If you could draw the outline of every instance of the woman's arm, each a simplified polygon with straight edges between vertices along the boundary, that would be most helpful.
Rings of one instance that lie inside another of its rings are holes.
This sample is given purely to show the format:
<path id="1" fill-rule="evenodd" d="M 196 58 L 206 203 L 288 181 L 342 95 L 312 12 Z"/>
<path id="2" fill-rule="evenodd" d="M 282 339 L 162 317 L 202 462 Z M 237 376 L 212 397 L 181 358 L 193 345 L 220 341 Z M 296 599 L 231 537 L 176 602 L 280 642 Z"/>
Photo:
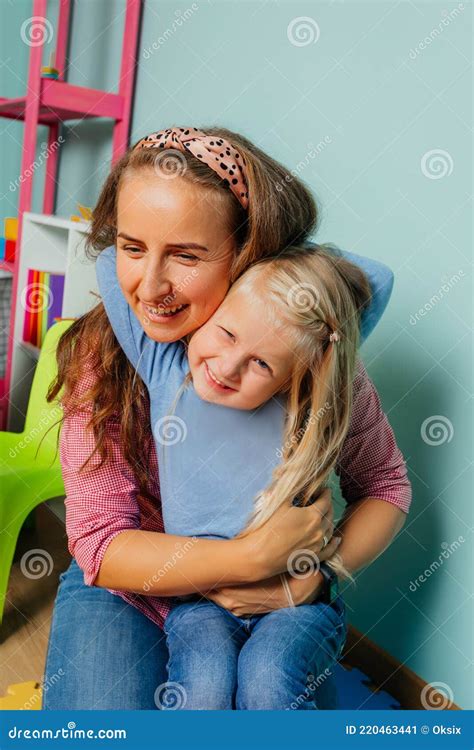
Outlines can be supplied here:
<path id="1" fill-rule="evenodd" d="M 220 541 L 177 536 L 137 529 L 125 531 L 111 540 L 105 552 L 95 583 L 99 587 L 159 596 L 171 596 L 205 592 L 217 585 L 229 585 L 252 581 L 255 570 L 245 553 L 243 540 Z"/>
<path id="2" fill-rule="evenodd" d="M 340 475 L 342 493 L 348 504 L 335 532 L 343 538 L 337 551 L 349 571 L 354 572 L 368 565 L 384 552 L 403 525 L 411 504 L 411 486 L 407 476 L 406 465 L 395 441 L 393 431 L 381 407 L 379 396 L 362 363 L 359 360 L 354 384 L 353 407 L 350 427 L 335 472 Z M 238 615 L 270 611 L 288 606 L 285 594 L 277 578 L 261 582 L 260 586 L 223 587 L 209 595 L 213 600 Z M 304 604 L 317 598 L 322 585 L 322 576 L 318 573 L 303 580 L 287 576 L 295 604 Z"/>
<path id="3" fill-rule="evenodd" d="M 353 406 L 349 430 L 342 447 L 335 471 L 339 475 L 342 495 L 349 505 L 363 499 L 377 498 L 394 505 L 405 513 L 409 511 L 412 495 L 405 462 L 402 454 L 397 445 L 393 431 L 383 411 L 378 393 L 361 360 L 358 360 L 353 389 Z"/>
<path id="4" fill-rule="evenodd" d="M 341 555 L 345 566 L 350 572 L 354 572 L 368 565 L 383 553 L 403 526 L 407 517 L 406 513 L 390 503 L 382 502 L 377 498 L 365 498 L 347 507 L 343 517 L 337 525 L 335 533 L 343 538 L 337 553 Z"/>
<path id="5" fill-rule="evenodd" d="M 194 592 L 203 586 L 252 581 L 248 556 L 240 551 L 244 541 L 227 543 L 172 536 L 164 533 L 159 501 L 143 515 L 135 478 L 123 455 L 120 445 L 118 423 L 111 420 L 108 431 L 113 448 L 110 460 L 101 467 L 99 457 L 95 455 L 84 472 L 79 469 L 95 448 L 93 433 L 86 429 L 90 414 L 85 411 L 65 418 L 60 439 L 60 457 L 66 493 L 66 527 L 69 550 L 84 572 L 84 583 L 113 589 L 166 596 Z M 149 488 L 158 497 L 156 452 L 150 451 L 150 475 L 156 480 Z"/>
<path id="6" fill-rule="evenodd" d="M 113 447 L 110 460 L 101 467 L 99 457 L 95 456 L 84 471 L 80 471 L 82 464 L 91 454 L 95 446 L 93 434 L 86 429 L 90 414 L 85 411 L 65 417 L 60 439 L 60 452 L 62 471 L 66 492 L 66 526 L 69 550 L 83 570 L 85 583 L 113 589 L 161 595 L 188 593 L 196 591 L 195 582 L 210 584 L 251 581 L 246 565 L 248 558 L 239 553 L 240 544 L 227 544 L 201 540 L 197 543 L 192 539 L 173 536 L 163 533 L 160 501 L 142 517 L 137 485 L 132 470 L 126 462 L 121 449 L 118 423 L 111 420 L 107 431 Z M 157 478 L 155 450 L 150 453 L 151 475 Z M 157 480 L 150 490 L 159 497 Z M 144 521 L 147 531 L 141 528 Z M 195 565 L 197 576 L 192 574 Z M 213 573 L 214 558 L 216 565 Z"/>
<path id="7" fill-rule="evenodd" d="M 345 567 L 353 573 L 359 569 L 368 565 L 384 552 L 405 522 L 406 514 L 390 503 L 382 502 L 376 498 L 366 498 L 347 507 L 343 517 L 336 528 L 335 534 L 343 538 L 337 551 L 342 557 Z M 275 576 L 266 580 L 242 586 L 223 586 L 207 595 L 208 598 L 240 617 L 257 614 L 261 614 L 290 606 L 279 576 Z M 300 605 L 312 602 L 318 597 L 323 585 L 323 579 L 320 573 L 303 578 L 293 577 L 287 572 L 286 576 L 294 603 Z M 323 553 L 319 556 L 321 561 L 329 556 Z M 332 549 L 331 554 L 336 550 Z"/>
<path id="8" fill-rule="evenodd" d="M 159 501 L 145 500 L 138 497 L 138 487 L 132 470 L 126 461 L 121 448 L 118 420 L 110 419 L 108 432 L 111 442 L 111 456 L 102 467 L 96 454 L 85 471 L 80 468 L 95 449 L 94 435 L 87 428 L 91 413 L 85 407 L 82 411 L 66 415 L 60 438 L 61 467 L 66 491 L 66 527 L 69 549 L 84 572 L 85 583 L 118 590 L 164 596 L 206 591 L 219 585 L 245 583 L 269 577 L 286 569 L 288 553 L 293 549 L 309 547 L 317 553 L 321 550 L 324 534 L 331 536 L 333 529 L 332 503 L 328 492 L 309 508 L 283 508 L 262 528 L 245 538 L 226 541 L 186 538 L 164 534 Z M 156 452 L 147 445 L 142 448 L 148 452 L 150 464 L 149 496 L 159 498 L 159 492 Z M 77 395 L 88 390 L 94 384 L 94 375 L 87 369 L 80 382 Z M 144 414 L 143 419 L 149 421 L 149 414 Z"/>
<path id="9" fill-rule="evenodd" d="M 103 587 L 159 596 L 182 595 L 192 593 L 204 594 L 218 587 L 252 583 L 287 570 L 288 556 L 292 549 L 311 549 L 317 554 L 321 553 L 324 532 L 333 523 L 325 519 L 321 522 L 320 513 L 325 509 L 330 512 L 330 500 L 321 497 L 319 512 L 314 505 L 307 508 L 280 508 L 264 526 L 246 537 L 227 540 L 211 540 L 203 538 L 177 536 L 142 530 L 123 530 L 119 535 L 114 534 L 105 551 L 95 583 Z"/>

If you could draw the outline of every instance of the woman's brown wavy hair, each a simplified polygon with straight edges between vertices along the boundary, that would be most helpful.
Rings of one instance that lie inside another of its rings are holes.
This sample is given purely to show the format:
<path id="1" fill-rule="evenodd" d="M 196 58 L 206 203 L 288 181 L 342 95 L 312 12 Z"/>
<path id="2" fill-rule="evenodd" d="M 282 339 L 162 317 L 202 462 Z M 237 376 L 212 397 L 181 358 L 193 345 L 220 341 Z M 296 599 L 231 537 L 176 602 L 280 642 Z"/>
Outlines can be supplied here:
<path id="1" fill-rule="evenodd" d="M 101 466 L 110 456 L 111 445 L 107 427 L 110 421 L 119 422 L 121 449 L 135 476 L 141 494 L 147 495 L 149 451 L 153 449 L 149 419 L 149 401 L 146 387 L 127 359 L 116 339 L 103 306 L 100 302 L 95 308 L 75 321 L 60 339 L 57 351 L 58 373 L 48 392 L 48 401 L 60 399 L 66 416 L 86 409 L 91 414 L 88 426 L 94 433 L 95 449 L 81 468 L 86 467 L 95 454 L 99 454 Z M 245 160 L 249 197 L 248 211 L 244 210 L 223 180 L 207 166 L 188 152 L 182 153 L 187 165 L 180 178 L 212 192 L 227 206 L 226 217 L 236 250 L 231 275 L 231 283 L 253 263 L 266 257 L 282 254 L 286 248 L 305 241 L 316 230 L 319 217 L 314 197 L 302 181 L 240 134 L 218 127 L 200 128 L 207 134 L 231 141 Z M 132 147 L 115 165 L 105 182 L 94 210 L 86 247 L 88 258 L 95 258 L 105 248 L 115 244 L 117 229 L 117 200 L 122 181 L 126 176 L 154 168 L 157 153 L 155 149 L 139 149 L 134 151 Z M 86 368 L 95 375 L 93 386 L 84 392 L 80 387 Z"/>

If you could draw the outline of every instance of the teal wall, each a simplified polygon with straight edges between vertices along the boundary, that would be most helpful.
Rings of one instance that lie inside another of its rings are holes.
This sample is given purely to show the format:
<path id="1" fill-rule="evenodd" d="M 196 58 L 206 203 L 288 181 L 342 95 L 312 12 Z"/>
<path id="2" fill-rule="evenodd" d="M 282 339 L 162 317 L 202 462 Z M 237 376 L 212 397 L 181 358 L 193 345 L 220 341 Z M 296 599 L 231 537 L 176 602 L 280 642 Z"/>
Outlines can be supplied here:
<path id="1" fill-rule="evenodd" d="M 395 291 L 382 323 L 365 345 L 362 354 L 407 461 L 415 496 L 407 523 L 388 551 L 358 577 L 357 589 L 346 594 L 351 623 L 430 683 L 444 683 L 457 705 L 473 709 L 472 664 L 472 446 L 470 428 L 472 290 L 468 274 L 471 254 L 472 129 L 472 21 L 468 3 L 324 2 L 186 2 L 177 10 L 175 2 L 146 0 L 132 138 L 170 124 L 221 124 L 243 133 L 292 169 L 296 168 L 318 197 L 323 217 L 317 238 L 386 262 L 395 271 Z M 117 77 L 124 2 L 75 2 L 70 82 L 113 88 Z M 66 128 L 61 162 L 58 213 L 68 217 L 78 201 L 92 206 L 107 170 L 110 151 L 110 125 L 85 123 Z M 31 11 L 29 2 L 17 2 L 12 6 L 1 3 L 9 25 L 3 43 L 2 92 L 12 96 L 25 76 L 27 52 L 18 45 L 18 28 Z M 1 121 L 2 193 L 19 169 L 21 126 Z M 298 46 L 289 42 L 287 30 L 293 19 L 304 16 L 316 20 L 320 33 L 318 41 Z M 1 215 L 12 212 L 11 198 L 2 198 Z M 42 208 L 35 190 L 36 211 Z M 189 8 L 188 20 L 177 24 Z M 431 565 L 424 582 L 417 581 Z"/>

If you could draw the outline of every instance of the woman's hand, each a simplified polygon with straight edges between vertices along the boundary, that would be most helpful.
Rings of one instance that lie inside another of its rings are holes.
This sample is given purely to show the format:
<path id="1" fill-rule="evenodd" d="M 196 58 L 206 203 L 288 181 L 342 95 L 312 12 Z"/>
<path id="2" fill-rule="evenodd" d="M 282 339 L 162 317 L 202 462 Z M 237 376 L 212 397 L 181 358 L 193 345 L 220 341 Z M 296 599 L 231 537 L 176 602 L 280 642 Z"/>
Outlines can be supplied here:
<path id="1" fill-rule="evenodd" d="M 207 598 L 239 617 L 265 614 L 272 611 L 291 606 L 288 600 L 279 575 L 263 581 L 242 586 L 226 587 L 208 593 Z M 320 572 L 315 572 L 310 575 L 301 578 L 293 577 L 288 574 L 284 574 L 288 582 L 293 600 L 296 606 L 313 602 L 318 596 L 322 588 L 323 580 Z"/>
<path id="2" fill-rule="evenodd" d="M 330 489 L 326 488 L 312 505 L 303 507 L 282 505 L 264 525 L 243 539 L 247 546 L 247 553 L 254 559 L 256 575 L 254 581 L 260 581 L 271 577 L 278 573 L 285 572 L 293 567 L 292 555 L 304 557 L 309 550 L 321 561 L 333 555 L 337 548 L 336 543 L 332 538 L 334 530 L 332 498 Z M 324 537 L 332 541 L 324 548 Z"/>

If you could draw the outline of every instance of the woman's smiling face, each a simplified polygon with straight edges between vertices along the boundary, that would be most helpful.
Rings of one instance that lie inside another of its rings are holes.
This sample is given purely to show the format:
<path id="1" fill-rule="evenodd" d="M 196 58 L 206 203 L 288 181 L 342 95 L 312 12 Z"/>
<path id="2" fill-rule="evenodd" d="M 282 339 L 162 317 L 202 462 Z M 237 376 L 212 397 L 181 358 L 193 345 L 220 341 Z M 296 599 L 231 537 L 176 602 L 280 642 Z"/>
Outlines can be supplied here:
<path id="1" fill-rule="evenodd" d="M 151 171 L 125 177 L 119 191 L 117 207 L 117 272 L 120 285 L 126 299 L 149 337 L 158 342 L 176 341 L 195 331 L 208 320 L 223 300 L 229 287 L 229 276 L 236 246 L 229 232 L 225 204 L 214 192 L 197 187 L 181 178 L 163 179 Z"/>

